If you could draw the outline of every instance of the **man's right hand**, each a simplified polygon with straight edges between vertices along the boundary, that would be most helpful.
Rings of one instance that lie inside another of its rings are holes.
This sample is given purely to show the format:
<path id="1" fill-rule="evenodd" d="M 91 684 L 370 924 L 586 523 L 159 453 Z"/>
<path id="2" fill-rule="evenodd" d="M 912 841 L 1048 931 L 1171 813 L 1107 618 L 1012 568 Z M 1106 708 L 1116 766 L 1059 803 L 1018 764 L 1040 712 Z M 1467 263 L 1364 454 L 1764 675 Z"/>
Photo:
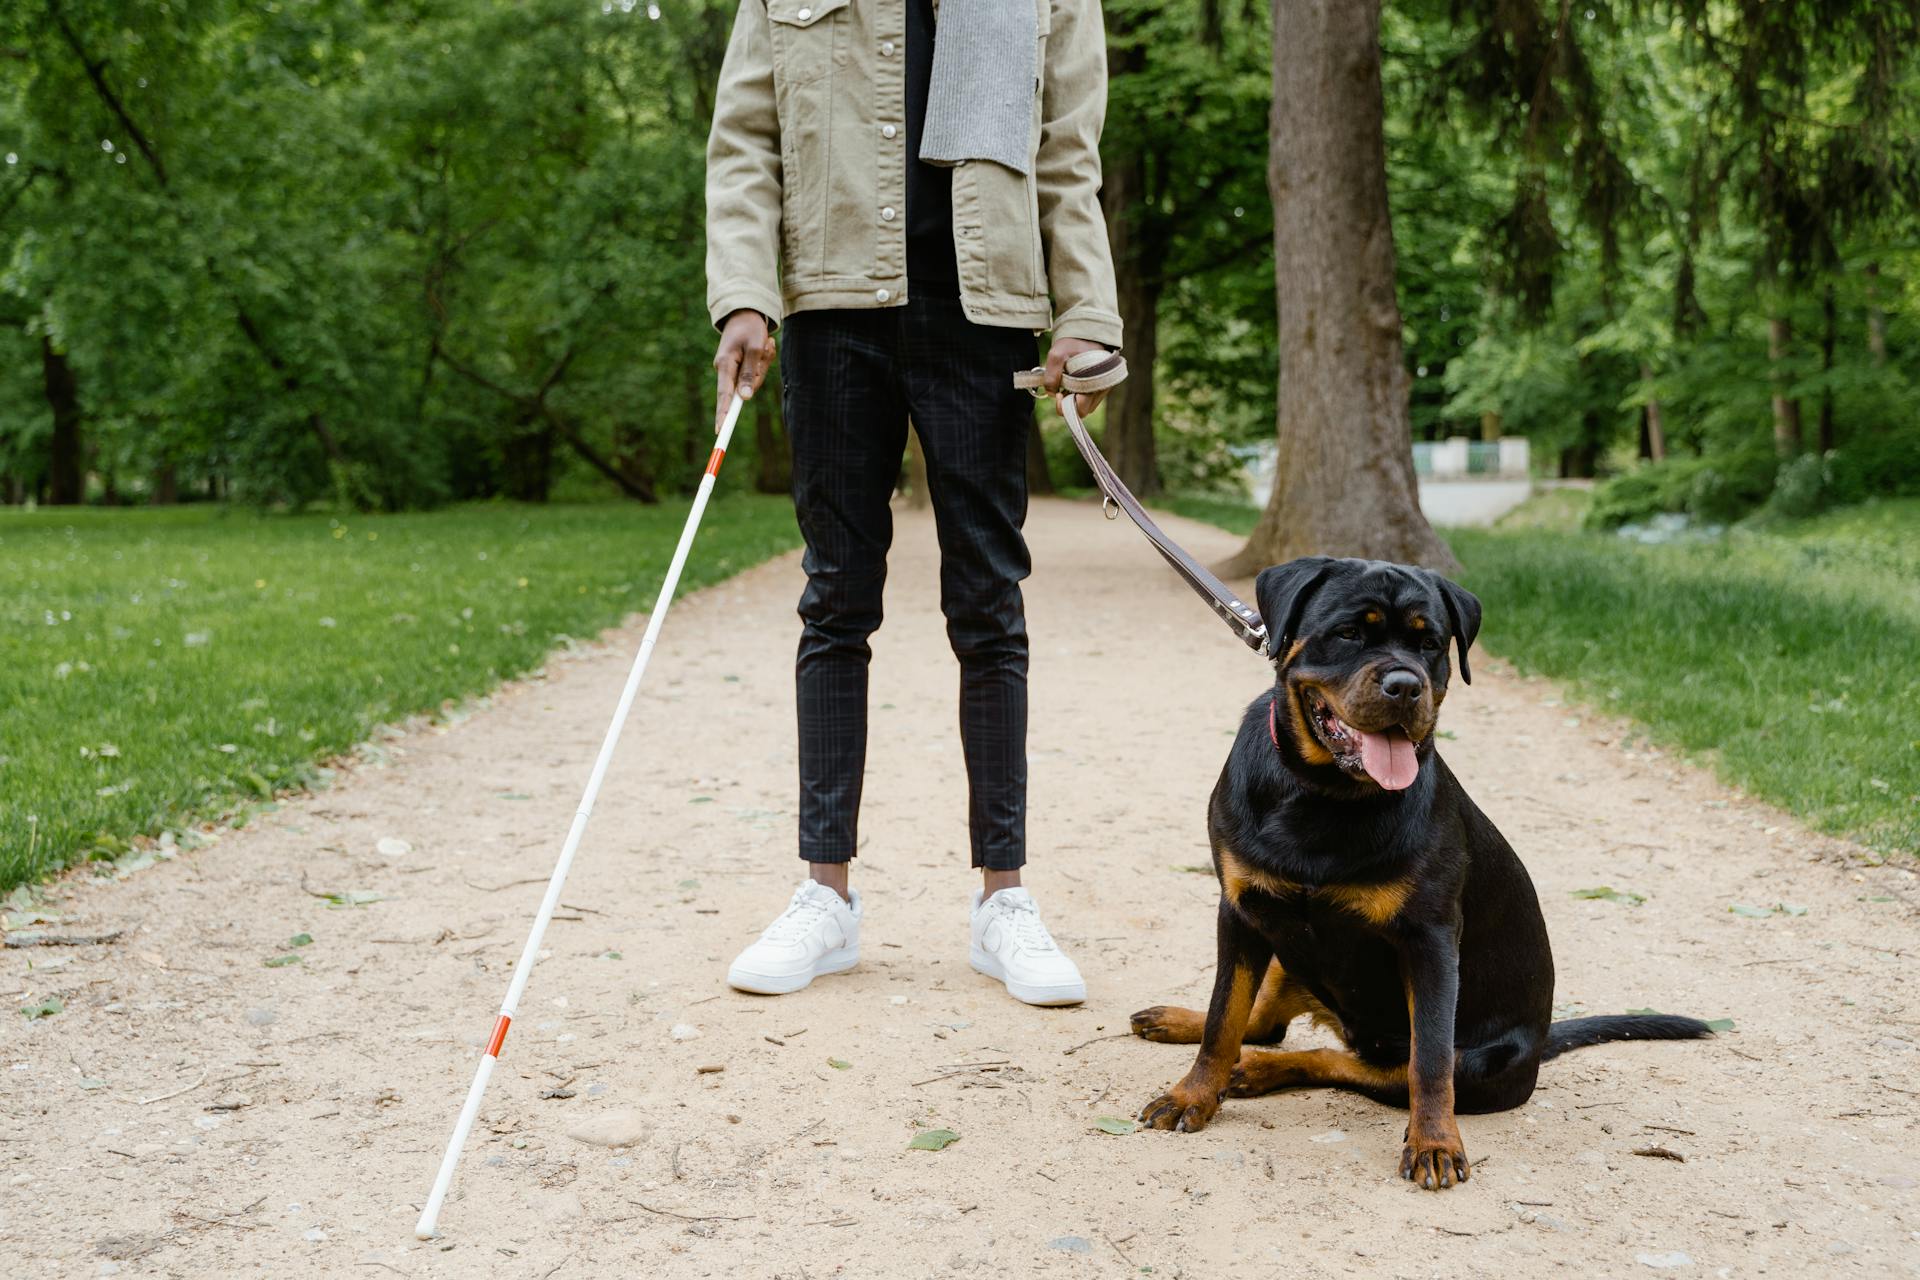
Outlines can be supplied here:
<path id="1" fill-rule="evenodd" d="M 762 383 L 775 357 L 776 347 L 765 316 L 751 309 L 739 309 L 730 314 L 723 327 L 717 352 L 713 362 L 717 375 L 717 395 L 715 429 L 717 433 L 736 393 L 749 400 Z"/>

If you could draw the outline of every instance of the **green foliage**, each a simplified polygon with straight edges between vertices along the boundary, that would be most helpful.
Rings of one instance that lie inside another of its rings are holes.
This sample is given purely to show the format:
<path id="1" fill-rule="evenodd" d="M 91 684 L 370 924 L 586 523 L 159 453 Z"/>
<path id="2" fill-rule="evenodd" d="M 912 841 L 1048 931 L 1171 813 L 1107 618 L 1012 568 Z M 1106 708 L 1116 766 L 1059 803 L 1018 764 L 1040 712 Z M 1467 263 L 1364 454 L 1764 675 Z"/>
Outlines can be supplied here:
<path id="1" fill-rule="evenodd" d="M 226 515 L 207 508 L 171 511 L 0 513 L 0 783 L 0 888 L 95 854 L 121 852 L 119 837 L 160 834 L 318 778 L 317 765 L 367 739 L 378 726 L 473 695 L 537 666 L 552 647 L 589 639 L 627 614 L 649 608 L 687 512 L 681 501 L 653 507 L 469 506 L 429 515 L 339 517 Z M 790 507 L 780 500 L 741 495 L 714 502 L 681 589 L 713 582 L 799 542 Z"/>
<path id="2" fill-rule="evenodd" d="M 1728 454 L 1675 458 L 1635 468 L 1598 486 L 1586 517 L 1587 528 L 1604 530 L 1642 521 L 1658 513 L 1685 513 L 1706 524 L 1726 524 L 1758 508 L 1772 490 L 1779 463 L 1765 445 L 1751 445 Z"/>

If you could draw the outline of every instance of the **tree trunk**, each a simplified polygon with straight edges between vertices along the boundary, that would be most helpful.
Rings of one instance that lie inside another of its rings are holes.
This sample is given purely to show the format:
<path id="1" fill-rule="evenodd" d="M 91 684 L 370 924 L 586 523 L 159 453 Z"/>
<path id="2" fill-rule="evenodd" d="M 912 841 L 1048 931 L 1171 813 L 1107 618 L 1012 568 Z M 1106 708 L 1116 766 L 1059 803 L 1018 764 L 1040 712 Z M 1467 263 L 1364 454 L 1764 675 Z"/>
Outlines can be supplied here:
<path id="1" fill-rule="evenodd" d="M 551 423 L 543 420 L 537 425 L 523 419 L 517 421 L 503 448 L 503 459 L 505 466 L 505 487 L 508 497 L 518 501 L 544 503 L 548 500 L 552 475 L 553 448 L 555 432 Z"/>
<path id="2" fill-rule="evenodd" d="M 1103 442 L 1108 459 L 1122 480 L 1136 495 L 1147 496 L 1161 492 L 1153 424 L 1158 314 L 1161 286 L 1133 270 L 1121 269 L 1117 283 L 1128 365 L 1128 378 L 1112 389 L 1104 403 Z"/>
<path id="3" fill-rule="evenodd" d="M 157 468 L 153 480 L 150 502 L 155 505 L 173 505 L 179 501 L 178 471 L 175 463 L 168 461 Z"/>
<path id="4" fill-rule="evenodd" d="M 907 472 L 908 492 L 908 507 L 918 510 L 929 508 L 931 503 L 927 463 L 916 426 L 909 432 Z"/>
<path id="5" fill-rule="evenodd" d="M 1115 267 L 1118 302 L 1130 375 L 1109 394 L 1105 406 L 1102 441 L 1107 458 L 1124 483 L 1137 495 L 1150 495 L 1159 491 L 1156 450 L 1152 424 L 1158 309 L 1163 284 L 1159 272 L 1160 250 L 1145 225 L 1152 215 L 1146 204 L 1146 157 L 1136 152 L 1118 158 L 1103 174 L 1102 198 Z"/>
<path id="6" fill-rule="evenodd" d="M 1037 416 L 1029 427 L 1027 449 L 1027 480 L 1030 494 L 1052 495 L 1058 492 L 1052 478 L 1046 453 L 1044 436 Z"/>
<path id="7" fill-rule="evenodd" d="M 49 337 L 42 337 L 44 391 L 52 414 L 52 432 L 49 444 L 47 504 L 56 506 L 80 504 L 84 499 L 85 473 L 81 432 L 82 414 L 75 375 L 64 353 L 57 350 Z"/>
<path id="8" fill-rule="evenodd" d="M 1874 365 L 1878 367 L 1886 364 L 1887 354 L 1886 315 L 1879 298 L 1880 264 L 1876 261 L 1867 263 L 1865 271 L 1868 278 L 1867 293 L 1868 346 Z"/>
<path id="9" fill-rule="evenodd" d="M 780 419 L 780 398 L 770 384 L 763 384 L 763 388 L 753 402 L 756 452 L 755 492 L 767 494 L 785 494 L 791 490 L 791 454 L 790 445 Z"/>
<path id="10" fill-rule="evenodd" d="M 1824 375 L 1831 375 L 1834 365 L 1834 356 L 1837 334 L 1837 311 L 1834 285 L 1830 279 L 1824 288 L 1823 301 L 1822 365 Z M 1822 386 L 1817 427 L 1817 448 L 1822 455 L 1833 449 L 1835 444 L 1834 399 L 1829 380 Z"/>
<path id="11" fill-rule="evenodd" d="M 1379 37 L 1380 0 L 1273 0 L 1274 97 L 1269 178 L 1273 199 L 1280 366 L 1275 484 L 1270 499 L 1246 546 L 1223 569 L 1241 576 L 1276 562 L 1316 553 L 1384 559 L 1453 570 L 1458 563 L 1419 509 L 1411 448 L 1408 397 L 1386 181 Z"/>
<path id="12" fill-rule="evenodd" d="M 1645 405 L 1643 427 L 1645 435 L 1645 456 L 1652 461 L 1663 461 L 1667 455 L 1662 405 L 1656 397 L 1650 397 Z M 1654 375 L 1650 364 L 1643 363 L 1640 367 L 1642 381 L 1650 381 Z"/>
<path id="13" fill-rule="evenodd" d="M 1488 442 L 1497 441 L 1502 438 L 1503 420 L 1501 413 L 1494 410 L 1483 411 L 1480 419 L 1481 439 Z"/>
<path id="14" fill-rule="evenodd" d="M 1803 442 L 1803 431 L 1799 401 L 1786 395 L 1787 375 L 1780 365 L 1787 356 L 1792 340 L 1792 321 L 1782 313 L 1769 317 L 1769 346 L 1770 377 L 1773 384 L 1772 403 L 1775 448 L 1779 456 L 1790 457 L 1800 453 Z"/>

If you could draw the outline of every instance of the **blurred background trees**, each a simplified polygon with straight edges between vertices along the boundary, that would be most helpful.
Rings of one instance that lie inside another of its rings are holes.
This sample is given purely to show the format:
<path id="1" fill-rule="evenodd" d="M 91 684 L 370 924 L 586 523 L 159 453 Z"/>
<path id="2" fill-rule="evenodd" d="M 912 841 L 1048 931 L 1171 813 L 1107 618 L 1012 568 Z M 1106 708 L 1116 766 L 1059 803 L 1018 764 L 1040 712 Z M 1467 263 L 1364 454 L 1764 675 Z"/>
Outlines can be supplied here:
<path id="1" fill-rule="evenodd" d="M 197 0 L 22 0 L 0 12 L 0 501 L 332 503 L 392 509 L 483 497 L 658 496 L 691 486 L 710 442 L 701 216 L 702 159 L 711 95 L 734 6 L 726 0 Z M 1920 349 L 1913 324 L 1920 283 L 1920 4 L 1906 0 L 1385 0 L 1378 27 L 1394 270 L 1412 437 L 1526 435 L 1549 474 L 1613 476 L 1594 512 L 1605 523 L 1664 508 L 1724 520 L 1766 502 L 1795 510 L 1920 488 Z M 1112 79 L 1105 194 L 1135 375 L 1105 413 L 1108 452 L 1136 489 L 1193 491 L 1234 484 L 1238 446 L 1274 439 L 1281 359 L 1268 170 L 1273 76 L 1286 65 L 1267 5 L 1236 0 L 1106 0 Z M 763 396 L 731 484 L 782 490 L 786 471 L 777 397 Z M 1045 458 L 1060 485 L 1086 482 L 1070 449 L 1050 437 Z"/>

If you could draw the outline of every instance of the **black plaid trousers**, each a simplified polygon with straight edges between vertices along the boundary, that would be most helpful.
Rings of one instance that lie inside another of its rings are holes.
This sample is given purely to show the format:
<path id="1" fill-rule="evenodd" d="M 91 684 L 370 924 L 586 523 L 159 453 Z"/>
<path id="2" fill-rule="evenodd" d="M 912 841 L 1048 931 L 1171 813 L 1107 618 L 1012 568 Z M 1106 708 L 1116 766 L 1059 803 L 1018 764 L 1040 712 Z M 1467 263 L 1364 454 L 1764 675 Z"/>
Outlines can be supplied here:
<path id="1" fill-rule="evenodd" d="M 1026 758 L 1028 644 L 1020 584 L 1032 568 L 1022 529 L 1027 510 L 1026 452 L 1034 402 L 1012 386 L 1012 374 L 1035 363 L 1035 338 L 1026 330 L 974 324 L 954 297 L 915 297 L 904 307 L 804 312 L 787 317 L 780 351 L 784 416 L 793 451 L 792 489 L 806 546 L 803 563 L 809 580 L 798 605 L 803 625 L 796 665 L 800 787 L 799 852 L 809 862 L 845 862 L 855 855 L 867 740 L 869 637 L 879 626 L 892 530 L 891 500 L 899 475 L 910 417 L 922 441 L 941 554 L 941 602 L 961 675 L 960 728 L 969 783 L 972 865 L 1005 871 L 1025 864 Z"/>

